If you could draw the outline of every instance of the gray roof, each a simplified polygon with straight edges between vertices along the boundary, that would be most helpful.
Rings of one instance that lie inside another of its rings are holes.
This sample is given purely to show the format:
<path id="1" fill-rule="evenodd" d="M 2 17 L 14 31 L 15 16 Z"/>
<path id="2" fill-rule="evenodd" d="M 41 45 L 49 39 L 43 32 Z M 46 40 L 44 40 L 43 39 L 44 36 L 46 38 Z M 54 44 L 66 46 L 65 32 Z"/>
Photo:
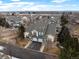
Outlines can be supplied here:
<path id="1" fill-rule="evenodd" d="M 34 21 L 34 23 L 29 26 L 28 27 L 26 30 L 26 31 L 31 32 L 32 30 L 36 30 L 40 32 L 42 32 L 46 34 L 48 34 L 55 35 L 56 33 L 56 24 L 58 23 L 55 23 L 49 24 L 50 20 L 49 22 L 49 19 L 43 19 L 39 20 Z"/>
<path id="2" fill-rule="evenodd" d="M 49 19 L 47 19 L 47 17 L 46 18 L 45 17 L 43 19 L 35 19 L 33 20 L 33 23 L 30 24 L 29 26 L 28 25 L 26 29 L 27 32 L 30 32 L 34 30 L 37 30 L 38 32 L 42 32 L 47 34 L 52 34 L 52 35 L 55 35 L 56 32 L 55 31 L 56 31 L 56 23 L 49 24 L 50 21 L 49 21 Z M 6 16 L 6 17 L 8 21 L 10 21 L 13 20 L 15 23 L 18 23 L 19 21 L 21 21 L 21 17 L 19 16 L 18 18 L 17 16 Z M 48 24 L 49 24 L 49 25 Z M 48 26 L 48 27 L 47 27 Z"/>
<path id="3" fill-rule="evenodd" d="M 55 55 L 54 55 L 50 54 L 52 55 L 44 53 L 35 51 L 27 48 L 27 49 L 20 48 L 16 46 L 10 44 L 2 43 L 0 41 L 0 46 L 6 47 L 5 48 L 5 50 L 1 50 L 0 52 L 2 52 L 8 55 L 16 57 L 22 59 L 57 59 L 59 58 Z"/>
<path id="4" fill-rule="evenodd" d="M 50 24 L 49 23 L 48 28 L 46 34 L 56 35 L 54 34 L 56 34 L 56 24 L 54 23 Z"/>
<path id="5" fill-rule="evenodd" d="M 34 21 L 34 23 L 28 26 L 29 27 L 25 30 L 28 31 L 29 31 L 29 32 L 33 30 L 36 30 L 40 32 L 44 32 L 49 21 L 50 20 L 43 19 L 45 20 L 38 20 Z"/>
<path id="6" fill-rule="evenodd" d="M 20 17 L 14 16 L 6 16 L 6 18 L 8 21 L 12 21 L 11 20 L 16 23 L 20 21 L 21 21 L 21 17 L 19 16 Z"/>

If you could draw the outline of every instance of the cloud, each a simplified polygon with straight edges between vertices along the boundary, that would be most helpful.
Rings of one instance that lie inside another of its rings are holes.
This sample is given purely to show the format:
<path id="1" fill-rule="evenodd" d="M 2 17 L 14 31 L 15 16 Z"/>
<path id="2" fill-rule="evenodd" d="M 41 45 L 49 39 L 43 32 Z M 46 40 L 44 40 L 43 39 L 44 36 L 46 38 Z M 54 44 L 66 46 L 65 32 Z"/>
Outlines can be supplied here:
<path id="1" fill-rule="evenodd" d="M 65 5 L 41 5 L 37 4 L 39 5 L 26 6 L 26 7 L 19 8 L 16 10 L 21 11 L 70 11 L 79 10 L 79 9 L 77 5 L 72 5 L 74 4 L 70 5 L 65 4 L 67 5 L 63 4 Z M 73 10 L 73 8 L 74 8 L 74 9 Z M 75 9 L 76 8 L 78 9 Z"/>
<path id="2" fill-rule="evenodd" d="M 1 3 L 0 6 L 0 11 L 58 11 L 71 10 L 79 10 L 78 5 L 74 4 L 62 4 L 64 5 L 60 4 L 49 4 L 51 5 L 47 4 L 37 4 L 34 2 L 25 2 L 17 1 L 19 2 L 15 2 L 5 3 Z"/>
<path id="3" fill-rule="evenodd" d="M 24 7 L 17 10 L 19 11 L 53 11 L 58 8 L 58 9 L 62 7 L 61 5 L 41 5 L 37 4 L 39 5 L 34 5 L 26 7 Z"/>
<path id="4" fill-rule="evenodd" d="M 32 2 L 17 2 L 19 3 L 15 2 L 10 2 L 12 3 L 8 3 L 0 4 L 0 11 L 15 11 L 19 8 L 26 7 L 24 6 L 29 6 L 35 4 Z"/>
<path id="5" fill-rule="evenodd" d="M 2 2 L 4 1 L 0 1 L 0 4 L 4 3 Z"/>
<path id="6" fill-rule="evenodd" d="M 17 1 L 21 1 L 19 0 L 10 0 L 15 2 Z"/>
<path id="7" fill-rule="evenodd" d="M 52 2 L 58 3 L 62 3 L 68 1 L 66 0 L 52 0 Z"/>
<path id="8" fill-rule="evenodd" d="M 31 2 L 13 2 L 8 4 L 15 5 L 33 5 L 35 3 Z"/>

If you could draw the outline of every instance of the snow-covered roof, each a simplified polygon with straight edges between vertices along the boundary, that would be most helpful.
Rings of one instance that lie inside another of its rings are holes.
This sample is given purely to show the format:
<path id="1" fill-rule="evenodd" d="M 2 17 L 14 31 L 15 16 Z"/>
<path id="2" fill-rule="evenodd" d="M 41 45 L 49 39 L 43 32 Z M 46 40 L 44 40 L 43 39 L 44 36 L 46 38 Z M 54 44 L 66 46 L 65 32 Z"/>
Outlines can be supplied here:
<path id="1" fill-rule="evenodd" d="M 0 50 L 4 50 L 5 48 L 6 47 L 0 46 Z"/>

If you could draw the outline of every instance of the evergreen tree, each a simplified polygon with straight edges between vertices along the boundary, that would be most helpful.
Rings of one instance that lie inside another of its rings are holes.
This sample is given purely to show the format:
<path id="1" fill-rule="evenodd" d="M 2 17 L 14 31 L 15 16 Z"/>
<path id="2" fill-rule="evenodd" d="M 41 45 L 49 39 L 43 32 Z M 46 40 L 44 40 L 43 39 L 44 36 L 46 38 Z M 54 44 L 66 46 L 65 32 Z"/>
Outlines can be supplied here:
<path id="1" fill-rule="evenodd" d="M 2 26 L 8 28 L 11 26 L 7 23 L 5 18 L 1 17 L 0 18 L 0 26 Z"/>
<path id="2" fill-rule="evenodd" d="M 61 17 L 61 26 L 63 26 L 68 23 L 68 19 L 67 21 L 68 15 L 66 15 L 63 13 Z"/>
<path id="3" fill-rule="evenodd" d="M 65 48 L 61 49 L 60 59 L 72 59 L 72 57 L 76 57 L 75 58 L 79 56 L 79 46 L 78 39 L 76 38 L 71 37 L 71 36 L 67 27 L 65 26 L 63 26 L 61 31 L 58 35 L 58 41 L 61 43 L 59 44 Z"/>
<path id="4" fill-rule="evenodd" d="M 22 24 L 19 28 L 19 37 L 22 39 L 24 39 L 24 35 L 25 29 L 23 25 Z"/>
<path id="5" fill-rule="evenodd" d="M 79 46 L 78 39 L 76 38 L 71 37 L 69 30 L 66 25 L 68 22 L 67 17 L 68 19 L 68 15 L 65 15 L 63 12 L 63 15 L 61 17 L 61 24 L 62 28 L 59 34 L 58 35 L 58 41 L 59 41 L 61 46 L 63 46 L 63 49 L 61 49 L 60 57 L 58 58 L 63 59 L 73 59 L 71 58 L 75 59 L 79 59 Z"/>
<path id="6" fill-rule="evenodd" d="M 71 43 L 69 41 L 71 38 L 68 28 L 65 26 L 63 26 L 60 33 L 58 35 L 58 40 L 62 46 L 67 47 L 65 46 L 69 47 L 67 45 Z M 65 44 L 66 43 L 68 44 Z"/>

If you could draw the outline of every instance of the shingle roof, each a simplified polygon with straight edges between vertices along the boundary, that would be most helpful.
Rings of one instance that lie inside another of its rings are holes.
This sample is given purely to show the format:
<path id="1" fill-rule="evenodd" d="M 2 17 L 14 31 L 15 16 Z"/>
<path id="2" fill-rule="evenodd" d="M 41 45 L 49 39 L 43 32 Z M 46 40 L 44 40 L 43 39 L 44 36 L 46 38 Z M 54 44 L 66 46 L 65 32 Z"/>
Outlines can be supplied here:
<path id="1" fill-rule="evenodd" d="M 11 44 L 0 43 L 0 46 L 2 46 L 6 48 L 6 50 L 4 51 L 0 51 L 2 52 L 11 56 L 12 56 L 23 59 L 57 59 L 59 58 L 55 55 L 52 55 L 40 52 L 34 51 L 30 49 L 26 49 L 20 48 L 16 46 L 10 45 Z"/>
<path id="2" fill-rule="evenodd" d="M 15 23 L 21 21 L 21 17 L 13 16 L 6 16 L 6 18 L 8 21 L 12 21 L 11 20 L 15 22 Z"/>
<path id="3" fill-rule="evenodd" d="M 29 31 L 36 30 L 40 32 L 44 32 L 49 21 L 50 20 L 45 20 L 47 19 L 43 20 L 38 20 L 34 21 L 34 23 L 29 26 L 28 25 L 27 31 Z"/>
<path id="4" fill-rule="evenodd" d="M 31 24 L 31 25 L 27 27 L 26 31 L 31 32 L 33 30 L 37 30 L 37 31 L 45 33 L 45 31 L 47 35 L 48 34 L 55 35 L 56 31 L 56 23 L 50 24 L 48 23 L 50 22 L 49 19 L 44 19 L 40 20 L 34 21 L 34 24 Z M 47 26 L 48 26 L 48 27 L 47 28 Z"/>

